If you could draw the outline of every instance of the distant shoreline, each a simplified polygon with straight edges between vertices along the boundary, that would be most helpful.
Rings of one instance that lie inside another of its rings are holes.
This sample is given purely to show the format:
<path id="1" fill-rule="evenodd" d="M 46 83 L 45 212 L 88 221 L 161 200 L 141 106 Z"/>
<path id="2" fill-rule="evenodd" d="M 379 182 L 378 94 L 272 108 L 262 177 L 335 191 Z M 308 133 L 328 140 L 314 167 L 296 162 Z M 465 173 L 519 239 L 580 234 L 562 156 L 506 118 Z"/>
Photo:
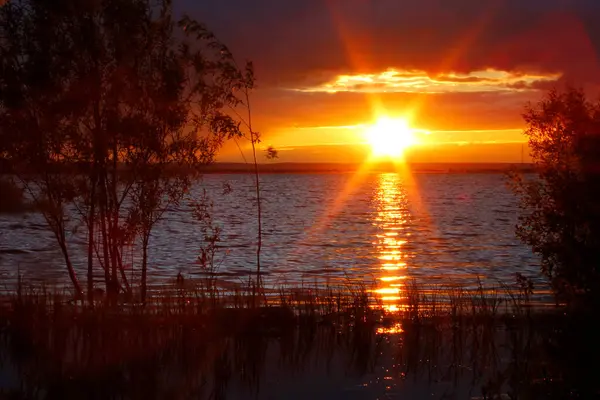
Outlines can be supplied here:
<path id="1" fill-rule="evenodd" d="M 407 164 L 410 171 L 414 173 L 438 173 L 442 174 L 455 173 L 505 173 L 509 171 L 515 170 L 523 172 L 534 172 L 534 168 L 533 164 L 504 163 L 413 163 Z M 336 163 L 272 163 L 258 165 L 259 172 L 265 174 L 293 174 L 330 173 L 349 173 L 357 171 L 361 166 L 360 164 Z M 208 174 L 249 173 L 254 173 L 254 168 L 253 164 L 238 163 L 220 163 L 218 162 L 201 168 L 201 173 Z M 374 164 L 369 170 L 369 172 L 379 173 L 392 172 L 397 172 L 398 168 L 390 163 Z"/>
<path id="2" fill-rule="evenodd" d="M 399 168 L 392 163 L 370 164 L 366 172 L 377 173 L 398 172 L 407 168 L 411 173 L 436 174 L 442 174 L 505 173 L 509 171 L 518 171 L 526 173 L 535 172 L 534 164 L 527 163 L 408 163 Z M 364 167 L 358 163 L 304 163 L 283 162 L 279 163 L 268 163 L 258 164 L 259 173 L 264 174 L 312 174 L 353 173 Z M 199 168 L 198 172 L 205 174 L 254 174 L 254 165 L 250 163 L 238 163 L 216 162 Z M 58 166 L 57 171 L 69 172 L 69 167 Z M 8 171 L 8 168 L 0 168 L 0 175 L 7 175 L 1 171 Z M 167 174 L 170 168 L 166 168 Z"/>

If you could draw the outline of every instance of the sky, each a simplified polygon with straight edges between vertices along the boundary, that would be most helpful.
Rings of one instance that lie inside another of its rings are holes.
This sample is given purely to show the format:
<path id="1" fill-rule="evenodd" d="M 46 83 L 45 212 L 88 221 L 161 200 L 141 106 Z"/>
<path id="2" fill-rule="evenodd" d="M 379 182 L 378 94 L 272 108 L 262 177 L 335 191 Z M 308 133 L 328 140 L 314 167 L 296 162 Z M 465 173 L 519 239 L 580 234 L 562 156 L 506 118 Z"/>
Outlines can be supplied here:
<path id="1" fill-rule="evenodd" d="M 424 162 L 516 162 L 522 159 L 523 123 L 521 115 L 527 102 L 538 102 L 548 89 L 569 84 L 582 87 L 594 97 L 600 90 L 600 23 L 600 0 L 231 0 L 174 0 L 177 13 L 186 13 L 206 24 L 232 51 L 238 60 L 251 60 L 255 67 L 257 87 L 252 96 L 254 128 L 262 133 L 263 146 L 274 145 L 279 151 L 279 161 L 321 162 L 358 161 L 366 156 L 365 129 L 382 116 L 407 119 L 418 142 L 405 152 L 410 160 Z M 240 150 L 230 142 L 219 156 L 219 161 L 241 161 Z"/>

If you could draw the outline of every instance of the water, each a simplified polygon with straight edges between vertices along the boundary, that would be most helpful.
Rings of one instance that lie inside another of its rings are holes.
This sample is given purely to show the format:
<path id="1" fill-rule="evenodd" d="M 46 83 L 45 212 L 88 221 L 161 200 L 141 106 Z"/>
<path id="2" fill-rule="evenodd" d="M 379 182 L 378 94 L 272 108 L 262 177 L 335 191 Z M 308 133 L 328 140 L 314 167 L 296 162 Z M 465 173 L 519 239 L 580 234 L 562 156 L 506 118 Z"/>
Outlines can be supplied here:
<path id="1" fill-rule="evenodd" d="M 464 323 L 438 323 L 429 328 L 408 322 L 387 330 L 359 322 L 355 327 L 326 325 L 278 330 L 277 335 L 222 332 L 217 335 L 192 323 L 154 325 L 151 318 L 137 318 L 133 324 L 117 319 L 99 326 L 74 323 L 71 315 L 66 319 L 38 318 L 33 330 L 15 328 L 21 318 L 13 315 L 9 329 L 0 330 L 0 397 L 26 399 L 160 399 L 307 399 L 320 400 L 343 399 L 364 400 L 387 399 L 587 399 L 598 398 L 597 369 L 585 362 L 595 353 L 597 332 L 588 324 L 577 330 L 564 329 L 566 322 L 560 316 L 507 327 Z M 578 332 L 578 340 L 572 341 L 573 332 Z"/>
<path id="2" fill-rule="evenodd" d="M 293 328 L 279 328 L 268 334 L 256 325 L 250 331 L 212 331 L 215 327 L 184 318 L 181 324 L 172 319 L 166 324 L 147 315 L 111 319 L 73 318 L 71 312 L 53 314 L 53 318 L 39 317 L 32 308 L 26 317 L 16 313 L 4 321 L 6 328 L 0 331 L 0 398 L 26 399 L 160 399 L 308 399 L 319 400 L 342 399 L 366 400 L 383 399 L 590 399 L 598 397 L 597 369 L 587 361 L 599 352 L 595 345 L 598 331 L 594 324 L 583 324 L 572 330 L 574 321 L 557 315 L 519 323 L 504 321 L 511 325 L 440 321 L 431 326 L 406 321 L 386 329 L 358 321 L 355 325 L 322 324 Z M 23 321 L 36 321 L 27 326 Z"/>
<path id="3" fill-rule="evenodd" d="M 518 215 L 517 199 L 506 187 L 505 177 L 500 174 L 400 174 L 275 174 L 261 176 L 263 203 L 263 239 L 262 268 L 267 284 L 306 284 L 317 280 L 356 277 L 376 281 L 384 298 L 391 301 L 398 296 L 403 281 L 409 276 L 431 283 L 462 283 L 473 286 L 477 276 L 487 282 L 513 282 L 516 271 L 539 280 L 539 259 L 514 236 L 514 229 Z M 214 223 L 222 229 L 217 258 L 222 279 L 233 281 L 246 280 L 255 270 L 256 218 L 252 176 L 241 174 L 206 175 L 193 192 L 195 198 L 205 188 L 213 202 Z M 47 230 L 39 214 L 0 216 L 0 275 L 8 285 L 16 279 L 18 270 L 29 280 L 44 280 L 52 284 L 68 284 L 62 256 L 51 233 Z M 150 273 L 154 283 L 173 280 L 179 271 L 194 277 L 201 273 L 197 260 L 203 237 L 199 224 L 191 215 L 189 205 L 183 204 L 180 209 L 168 212 L 157 226 L 150 245 Z M 86 257 L 86 229 L 82 227 L 71 237 L 72 257 L 81 279 L 85 279 Z M 136 256 L 128 254 L 129 272 L 135 280 L 139 275 Z M 224 184 L 234 189 L 230 194 L 223 191 Z"/>

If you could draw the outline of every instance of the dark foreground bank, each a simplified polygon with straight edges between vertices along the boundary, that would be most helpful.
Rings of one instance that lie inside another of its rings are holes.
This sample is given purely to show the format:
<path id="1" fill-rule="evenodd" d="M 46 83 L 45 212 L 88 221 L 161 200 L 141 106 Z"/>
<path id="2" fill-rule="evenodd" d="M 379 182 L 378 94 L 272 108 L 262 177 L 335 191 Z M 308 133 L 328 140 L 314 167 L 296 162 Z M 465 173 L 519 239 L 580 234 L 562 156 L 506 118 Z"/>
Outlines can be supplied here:
<path id="1" fill-rule="evenodd" d="M 70 302 L 67 297 L 38 290 L 21 291 L 5 299 L 0 316 L 0 393 L 2 398 L 21 399 L 177 399 L 200 398 L 225 399 L 332 399 L 420 398 L 435 399 L 591 399 L 600 395 L 597 379 L 598 329 L 590 319 L 559 310 L 536 311 L 515 302 L 509 307 L 499 307 L 500 302 L 485 296 L 473 296 L 465 307 L 424 307 L 413 300 L 401 312 L 386 313 L 374 306 L 367 292 L 333 293 L 309 296 L 305 293 L 283 293 L 276 302 L 263 298 L 259 304 L 249 293 L 226 299 L 213 292 L 207 296 L 176 289 L 169 294 L 165 291 L 146 305 L 98 302 L 93 307 Z"/>

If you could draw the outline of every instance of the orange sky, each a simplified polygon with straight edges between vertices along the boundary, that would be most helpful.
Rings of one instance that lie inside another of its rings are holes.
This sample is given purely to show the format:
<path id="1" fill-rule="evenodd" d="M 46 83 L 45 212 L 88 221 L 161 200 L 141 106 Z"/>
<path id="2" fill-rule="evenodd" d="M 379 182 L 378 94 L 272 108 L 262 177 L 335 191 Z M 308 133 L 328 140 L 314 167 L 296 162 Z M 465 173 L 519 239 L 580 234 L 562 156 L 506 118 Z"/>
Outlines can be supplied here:
<path id="1" fill-rule="evenodd" d="M 479 161 L 517 162 L 521 160 L 524 126 L 521 115 L 527 102 L 539 100 L 548 88 L 576 84 L 595 94 L 600 86 L 600 65 L 598 55 L 600 28 L 594 21 L 600 18 L 600 0 L 473 0 L 404 2 L 393 0 L 304 0 L 269 1 L 221 0 L 213 5 L 181 0 L 179 7 L 206 22 L 240 59 L 250 58 L 255 63 L 258 86 L 252 97 L 254 126 L 262 133 L 264 146 L 272 145 L 280 150 L 280 161 L 359 161 L 370 152 L 365 144 L 365 130 L 383 115 L 406 118 L 415 130 L 417 144 L 406 152 L 407 159 L 426 162 Z M 240 151 L 233 143 L 222 150 L 218 161 L 242 161 Z"/>

